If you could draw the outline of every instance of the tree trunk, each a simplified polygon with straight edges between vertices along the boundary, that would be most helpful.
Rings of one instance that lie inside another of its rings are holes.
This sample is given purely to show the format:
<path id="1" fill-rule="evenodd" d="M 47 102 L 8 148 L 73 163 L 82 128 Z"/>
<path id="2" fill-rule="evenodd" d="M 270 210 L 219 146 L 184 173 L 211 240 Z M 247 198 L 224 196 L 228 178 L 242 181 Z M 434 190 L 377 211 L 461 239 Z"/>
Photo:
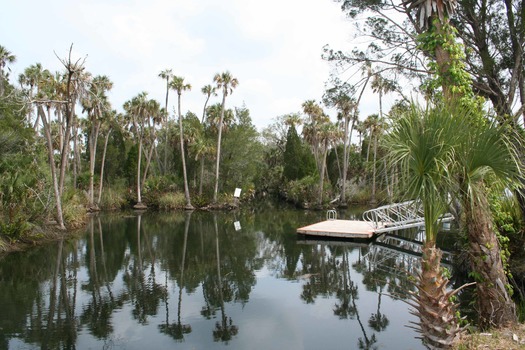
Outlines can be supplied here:
<path id="1" fill-rule="evenodd" d="M 464 200 L 464 204 L 469 243 L 470 262 L 472 271 L 476 277 L 477 287 L 477 305 L 479 317 L 479 325 L 483 328 L 500 327 L 517 322 L 515 305 L 509 295 L 507 288 L 509 282 L 502 263 L 500 246 L 492 224 L 490 211 L 486 195 L 481 193 L 478 200 Z"/>
<path id="2" fill-rule="evenodd" d="M 204 156 L 201 156 L 200 165 L 200 174 L 199 191 L 199 196 L 202 195 L 203 182 L 204 174 Z"/>
<path id="3" fill-rule="evenodd" d="M 63 218 L 62 205 L 57 176 L 56 166 L 55 165 L 53 148 L 51 134 L 45 113 L 41 105 L 39 104 L 37 119 L 39 115 L 42 121 L 47 143 L 48 153 L 48 159 L 50 167 L 52 179 L 55 198 L 56 204 L 57 213 L 56 217 L 58 225 L 61 230 L 65 230 Z"/>
<path id="4" fill-rule="evenodd" d="M 223 98 L 221 108 L 221 114 L 218 129 L 217 155 L 216 164 L 215 179 L 215 183 L 213 199 L 213 203 L 216 204 L 217 202 L 217 198 L 219 178 L 220 157 L 221 153 L 221 147 L 222 129 L 224 116 L 225 104 L 226 93 L 223 93 Z"/>
<path id="5" fill-rule="evenodd" d="M 377 147 L 377 131 L 374 131 L 373 136 L 374 134 L 374 146 L 373 165 L 372 186 L 371 202 L 372 204 L 376 204 L 377 200 L 376 199 L 376 173 Z"/>
<path id="6" fill-rule="evenodd" d="M 140 138 L 139 141 L 138 157 L 137 172 L 137 204 L 134 206 L 138 209 L 145 207 L 142 202 L 141 191 L 141 168 L 142 148 L 142 138 Z"/>
<path id="7" fill-rule="evenodd" d="M 328 149 L 327 145 L 325 145 L 325 149 L 323 153 L 321 168 L 320 172 L 319 195 L 318 206 L 322 208 L 323 200 L 324 178 L 326 163 L 326 156 L 327 158 Z"/>
<path id="8" fill-rule="evenodd" d="M 94 201 L 94 177 L 95 167 L 96 153 L 100 123 L 97 119 L 93 120 L 94 124 L 91 129 L 91 134 L 89 138 L 90 146 L 89 144 L 90 158 L 89 181 L 89 210 L 98 210 L 98 208 L 95 208 Z"/>
<path id="9" fill-rule="evenodd" d="M 346 205 L 346 181 L 348 169 L 348 131 L 349 117 L 345 115 L 344 136 L 344 141 L 343 164 L 342 185 L 341 189 L 340 202 L 342 205 Z"/>
<path id="10" fill-rule="evenodd" d="M 167 176 L 168 170 L 168 148 L 169 134 L 168 129 L 169 115 L 168 110 L 169 88 L 169 77 L 167 77 L 166 80 L 166 89 L 165 106 L 165 110 L 166 114 L 164 122 L 165 140 L 164 156 L 163 167 L 163 174 Z"/>
<path id="11" fill-rule="evenodd" d="M 184 187 L 186 204 L 185 209 L 188 210 L 193 210 L 194 208 L 191 203 L 188 185 L 187 174 L 184 147 L 183 127 L 181 111 L 181 95 L 179 92 L 178 97 L 178 104 L 179 124 L 180 144 L 182 164 L 183 168 L 183 173 Z"/>
<path id="12" fill-rule="evenodd" d="M 425 242 L 423 249 L 423 254 L 421 262 L 422 269 L 418 277 L 418 286 L 419 293 L 414 294 L 415 305 L 411 305 L 417 310 L 413 314 L 419 317 L 419 323 L 415 323 L 422 335 L 423 341 L 428 348 L 433 349 L 449 349 L 458 339 L 459 334 L 462 330 L 459 326 L 456 317 L 456 305 L 450 300 L 452 295 L 458 290 L 447 292 L 448 279 L 443 276 L 440 264 L 442 253 L 432 242 Z"/>
<path id="13" fill-rule="evenodd" d="M 98 195 L 97 206 L 100 207 L 101 199 L 103 184 L 104 171 L 106 154 L 108 142 L 111 131 L 111 129 L 108 129 L 105 138 L 103 153 L 102 157 L 100 174 L 99 187 Z"/>

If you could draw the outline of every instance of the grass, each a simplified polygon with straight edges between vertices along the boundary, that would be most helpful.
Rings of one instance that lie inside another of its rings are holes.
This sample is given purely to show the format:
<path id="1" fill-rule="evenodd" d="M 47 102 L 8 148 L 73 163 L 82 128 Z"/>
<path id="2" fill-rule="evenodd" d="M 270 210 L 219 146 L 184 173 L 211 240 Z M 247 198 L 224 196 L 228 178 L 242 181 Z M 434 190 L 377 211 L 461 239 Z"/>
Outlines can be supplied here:
<path id="1" fill-rule="evenodd" d="M 460 350 L 512 350 L 525 349 L 525 324 L 522 323 L 515 326 L 483 333 L 473 333 L 464 335 L 458 344 L 453 349 Z"/>

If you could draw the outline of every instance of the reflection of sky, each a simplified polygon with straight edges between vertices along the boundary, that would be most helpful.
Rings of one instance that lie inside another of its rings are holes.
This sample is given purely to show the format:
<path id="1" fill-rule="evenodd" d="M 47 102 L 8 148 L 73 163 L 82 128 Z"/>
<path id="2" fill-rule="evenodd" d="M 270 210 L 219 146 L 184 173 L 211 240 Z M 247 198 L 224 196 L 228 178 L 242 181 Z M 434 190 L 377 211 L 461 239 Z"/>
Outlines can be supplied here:
<path id="1" fill-rule="evenodd" d="M 203 303 L 202 289 L 198 288 L 191 296 L 183 292 L 182 309 L 182 324 L 191 324 L 192 332 L 186 335 L 183 343 L 177 343 L 169 336 L 159 333 L 157 325 L 165 323 L 164 303 L 160 304 L 158 315 L 150 318 L 148 324 L 139 328 L 136 321 L 130 317 L 132 307 L 128 305 L 115 313 L 113 317 L 114 335 L 111 341 L 116 348 L 135 349 L 165 349 L 169 348 L 186 349 L 358 349 L 358 339 L 364 337 L 357 319 L 340 320 L 333 313 L 333 308 L 337 300 L 331 297 L 316 299 L 314 304 L 307 305 L 300 298 L 303 282 L 289 281 L 272 277 L 263 269 L 257 273 L 257 283 L 250 295 L 250 300 L 244 306 L 239 303 L 225 304 L 226 315 L 239 327 L 239 333 L 227 344 L 213 341 L 212 331 L 216 322 L 220 320 L 220 310 L 217 310 L 216 318 L 207 320 L 199 314 Z M 371 314 L 377 311 L 378 293 L 368 292 L 360 282 L 362 276 L 352 271 L 352 277 L 359 285 L 359 297 L 357 301 L 359 316 L 369 339 L 375 332 L 377 339 L 377 349 L 422 349 L 420 342 L 415 340 L 407 328 L 407 305 L 401 301 L 395 301 L 383 294 L 381 308 L 388 318 L 390 322 L 385 331 L 379 333 L 372 330 L 368 325 L 368 320 Z M 175 323 L 177 319 L 178 287 L 170 286 L 169 315 L 170 323 Z M 78 349 L 93 347 L 92 338 L 83 332 L 79 337 Z"/>
<path id="2" fill-rule="evenodd" d="M 300 298 L 304 285 L 311 280 L 302 278 L 295 280 L 277 278 L 272 266 L 284 266 L 283 256 L 275 256 L 267 259 L 264 267 L 254 272 L 256 280 L 246 303 L 225 303 L 225 314 L 240 331 L 227 343 L 214 342 L 213 333 L 216 323 L 221 321 L 221 310 L 217 309 L 214 318 L 207 320 L 200 312 L 205 303 L 201 284 L 189 295 L 184 289 L 182 293 L 181 316 L 182 324 L 191 325 L 192 332 L 184 335 L 184 341 L 180 342 L 159 331 L 159 325 L 166 324 L 166 305 L 163 298 L 159 302 L 155 316 L 147 316 L 147 323 L 142 325 L 132 316 L 134 307 L 131 300 L 126 301 L 122 307 L 114 310 L 111 315 L 111 326 L 113 330 L 108 339 L 96 339 L 86 325 L 79 329 L 76 344 L 76 349 L 99 349 L 103 348 L 124 349 L 323 349 L 358 349 L 360 338 L 364 340 L 365 336 L 356 315 L 346 319 L 340 319 L 334 313 L 335 305 L 341 302 L 334 296 L 317 296 L 313 304 L 307 304 Z M 371 315 L 377 312 L 379 294 L 367 290 L 362 282 L 364 276 L 351 268 L 350 277 L 359 290 L 356 305 L 358 314 L 366 335 L 370 340 L 375 333 L 377 341 L 372 348 L 383 349 L 423 349 L 421 342 L 415 339 L 416 333 L 406 327 L 414 317 L 408 314 L 408 305 L 402 301 L 394 300 L 385 294 L 381 298 L 381 311 L 390 321 L 385 330 L 376 333 L 368 324 Z M 92 300 L 92 291 L 81 287 L 89 284 L 89 254 L 78 271 L 77 301 L 75 305 L 75 314 L 77 318 Z M 169 325 L 177 324 L 179 287 L 172 277 L 167 281 Z M 113 296 L 124 295 L 127 289 L 124 280 L 124 271 L 122 268 L 110 284 Z M 155 283 L 164 287 L 166 273 L 159 258 L 155 265 Z M 348 253 L 350 267 L 359 257 L 359 249 L 355 248 Z M 12 339 L 9 348 L 28 348 L 28 344 Z M 51 284 L 48 280 L 44 287 L 44 303 L 47 303 Z M 108 298 L 106 287 L 101 278 L 99 282 L 102 298 Z M 150 265 L 146 263 L 143 270 L 146 280 L 150 275 Z M 222 270 L 223 276 L 229 272 Z M 128 249 L 126 256 L 131 254 Z"/>

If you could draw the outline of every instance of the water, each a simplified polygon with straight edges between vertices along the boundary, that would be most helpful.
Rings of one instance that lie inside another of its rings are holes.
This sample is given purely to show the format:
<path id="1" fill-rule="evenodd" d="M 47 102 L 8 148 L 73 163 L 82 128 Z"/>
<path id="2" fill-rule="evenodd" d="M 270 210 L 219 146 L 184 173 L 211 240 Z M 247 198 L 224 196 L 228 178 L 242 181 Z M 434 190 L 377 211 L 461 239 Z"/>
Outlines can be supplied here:
<path id="1" fill-rule="evenodd" d="M 25 253 L 11 254 L 0 260 L 0 349 L 353 349 L 425 349 L 415 331 L 407 327 L 414 318 L 405 302 L 408 292 L 414 289 L 407 272 L 417 267 L 418 258 L 377 244 L 311 241 L 297 238 L 295 228 L 324 219 L 325 213 L 278 209 L 267 209 L 261 212 L 219 213 L 198 212 L 186 213 L 103 214 L 92 218 L 83 236 L 30 250 Z M 348 218 L 354 214 L 347 212 L 343 217 Z"/>

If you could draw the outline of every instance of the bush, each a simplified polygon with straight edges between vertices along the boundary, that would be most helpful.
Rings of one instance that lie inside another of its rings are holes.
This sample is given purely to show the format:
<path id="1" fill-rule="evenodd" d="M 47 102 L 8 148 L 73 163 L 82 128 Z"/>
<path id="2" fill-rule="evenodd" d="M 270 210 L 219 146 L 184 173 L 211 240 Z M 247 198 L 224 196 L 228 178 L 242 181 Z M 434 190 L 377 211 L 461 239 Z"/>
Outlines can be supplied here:
<path id="1" fill-rule="evenodd" d="M 103 189 L 102 194 L 100 206 L 101 209 L 110 210 L 114 210 L 118 209 L 123 208 L 128 204 L 127 192 L 128 192 L 127 188 L 123 187 L 111 188 L 107 187 Z"/>
<path id="2" fill-rule="evenodd" d="M 161 194 L 158 198 L 158 208 L 162 210 L 171 210 L 184 208 L 186 203 L 184 193 L 176 192 L 169 192 Z"/>
<path id="3" fill-rule="evenodd" d="M 84 224 L 86 217 L 87 212 L 86 210 L 88 201 L 84 193 L 70 189 L 65 192 L 62 205 L 63 213 L 63 218 L 68 227 L 77 228 Z"/>
<path id="4" fill-rule="evenodd" d="M 291 201 L 297 204 L 301 204 L 315 203 L 318 194 L 317 190 L 318 180 L 315 176 L 307 176 L 299 180 L 294 181 L 290 181 L 287 185 L 286 194 L 287 200 Z"/>

